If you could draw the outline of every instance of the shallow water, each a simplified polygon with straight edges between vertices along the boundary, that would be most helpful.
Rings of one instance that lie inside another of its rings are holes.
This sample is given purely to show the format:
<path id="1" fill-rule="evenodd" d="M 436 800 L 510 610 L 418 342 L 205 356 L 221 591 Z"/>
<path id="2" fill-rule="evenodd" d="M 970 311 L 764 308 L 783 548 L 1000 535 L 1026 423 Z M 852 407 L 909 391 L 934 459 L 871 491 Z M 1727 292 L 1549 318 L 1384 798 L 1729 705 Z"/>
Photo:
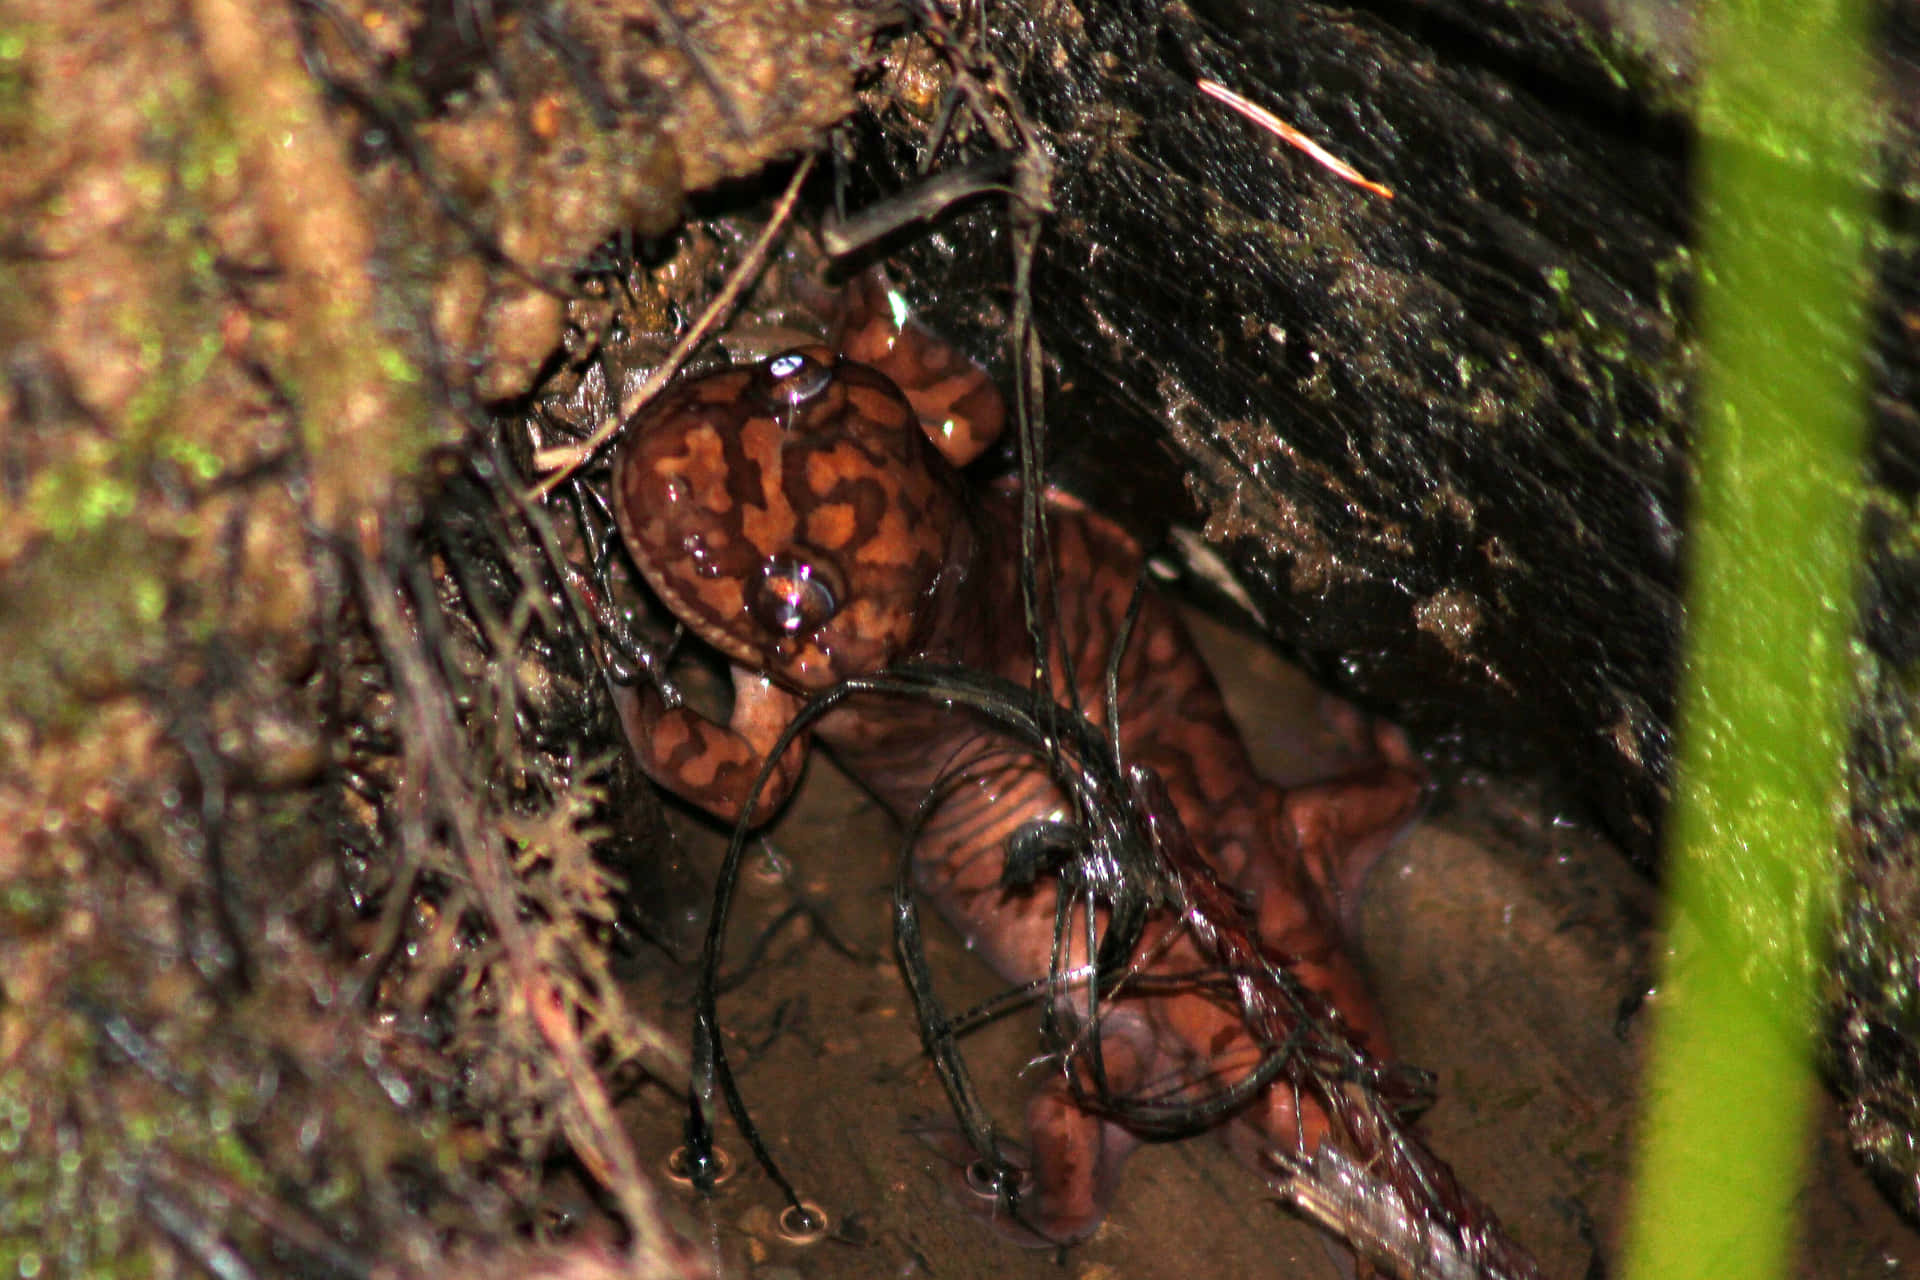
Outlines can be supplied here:
<path id="1" fill-rule="evenodd" d="M 822 759 L 770 836 L 786 874 L 756 857 L 736 910 L 730 955 L 742 958 L 771 921 L 796 903 L 813 910 L 774 933 L 748 980 L 721 997 L 720 1013 L 742 1091 L 786 1175 L 831 1218 L 829 1239 L 798 1247 L 780 1238 L 775 1219 L 781 1200 L 724 1120 L 719 1141 L 741 1165 L 711 1199 L 667 1187 L 726 1277 L 1072 1277 L 1083 1280 L 1284 1276 L 1328 1280 L 1343 1274 L 1344 1251 L 1279 1207 L 1261 1183 L 1207 1138 L 1146 1146 L 1130 1160 L 1113 1210 L 1094 1239 L 1066 1251 L 1026 1251 L 1004 1243 L 948 1201 L 949 1169 L 906 1129 L 913 1119 L 946 1115 L 945 1097 L 924 1057 L 892 949 L 889 898 L 898 838 L 888 817 Z M 1635 995 L 1646 988 L 1653 893 L 1601 839 L 1545 818 L 1523 793 L 1488 782 L 1458 785 L 1377 868 L 1367 890 L 1360 949 L 1402 1057 L 1437 1072 L 1440 1100 L 1420 1124 L 1429 1142 L 1537 1256 L 1547 1277 L 1604 1277 L 1625 1205 L 1639 1054 L 1647 1022 Z M 1920 1238 L 1903 1226 L 1847 1156 L 1836 1113 L 1824 1109 L 1804 1204 L 1803 1276 L 1854 1280 L 1920 1273 Z M 1286 727 L 1317 723 L 1313 686 L 1258 643 L 1199 621 L 1195 625 L 1242 725 L 1271 777 L 1299 777 L 1317 768 L 1312 740 Z M 1034 1036 L 1031 1012 L 991 1025 L 964 1042 L 975 1081 L 1000 1124 L 1017 1136 Z M 929 913 L 928 959 L 951 1009 L 997 991 L 997 983 Z M 679 1139 L 679 1102 L 651 1090 L 626 1107 L 641 1150 L 659 1169 Z M 677 1033 L 689 1023 L 684 982 L 643 983 L 641 1004 Z M 689 814 L 676 827 L 695 863 L 717 864 L 725 837 Z"/>

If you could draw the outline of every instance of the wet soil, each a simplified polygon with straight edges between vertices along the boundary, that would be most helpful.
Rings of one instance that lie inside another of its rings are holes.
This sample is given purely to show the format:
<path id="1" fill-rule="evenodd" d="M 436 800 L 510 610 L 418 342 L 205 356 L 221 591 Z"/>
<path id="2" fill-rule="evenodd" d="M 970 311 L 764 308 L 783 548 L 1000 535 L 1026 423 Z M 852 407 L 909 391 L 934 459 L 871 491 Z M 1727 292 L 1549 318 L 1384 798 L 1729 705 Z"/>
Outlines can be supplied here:
<path id="1" fill-rule="evenodd" d="M 916 1120 L 943 1117 L 945 1099 L 925 1059 L 893 955 L 887 899 L 899 838 L 885 813 L 822 759 L 751 864 L 731 935 L 734 966 L 761 940 L 760 960 L 719 1006 L 742 1091 L 784 1171 L 832 1220 L 828 1239 L 799 1247 L 779 1235 L 779 1195 L 723 1121 L 720 1138 L 740 1165 L 712 1198 L 668 1190 L 723 1276 L 1137 1278 L 1283 1276 L 1328 1280 L 1352 1271 L 1346 1251 L 1281 1209 L 1259 1181 L 1208 1139 L 1145 1146 L 1129 1163 L 1114 1209 L 1094 1239 L 1071 1250 L 1029 1252 L 1003 1242 L 958 1206 L 954 1171 L 909 1131 Z M 1528 796 L 1489 779 L 1457 781 L 1372 876 L 1359 945 L 1402 1056 L 1438 1073 L 1439 1102 L 1421 1123 L 1429 1142 L 1496 1211 L 1552 1277 L 1606 1277 L 1625 1213 L 1652 955 L 1653 891 L 1604 840 L 1542 812 Z M 1853 1280 L 1920 1273 L 1920 1239 L 1896 1217 L 1848 1156 L 1836 1110 L 1823 1107 L 1802 1202 L 1805 1237 L 1800 1276 Z M 1258 642 L 1198 620 L 1194 625 L 1264 768 L 1282 781 L 1313 774 L 1317 691 Z M 1034 1035 L 1030 1014 L 1005 1019 L 968 1039 L 969 1064 L 998 1121 L 1017 1135 Z M 955 936 L 931 921 L 928 957 L 950 1007 L 964 1007 L 998 988 Z M 680 1108 L 656 1093 L 632 1099 L 628 1114 L 642 1152 L 660 1170 L 679 1140 Z M 676 832 L 693 863 L 716 865 L 725 841 L 708 823 L 682 813 Z M 643 993 L 665 1026 L 687 1024 L 686 981 L 668 976 Z"/>

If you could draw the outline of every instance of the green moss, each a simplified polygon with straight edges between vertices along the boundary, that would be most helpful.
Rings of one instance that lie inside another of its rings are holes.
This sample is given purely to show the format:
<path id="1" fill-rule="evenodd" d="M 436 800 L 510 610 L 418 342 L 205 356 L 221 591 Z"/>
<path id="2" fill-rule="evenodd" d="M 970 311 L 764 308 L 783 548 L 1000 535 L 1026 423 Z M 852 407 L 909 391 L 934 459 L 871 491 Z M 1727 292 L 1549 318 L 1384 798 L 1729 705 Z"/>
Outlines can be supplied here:
<path id="1" fill-rule="evenodd" d="M 137 493 L 117 467 L 108 468 L 103 459 L 106 450 L 98 440 L 79 441 L 74 453 L 38 474 L 29 489 L 26 505 L 35 525 L 61 543 L 97 533 L 109 522 L 126 518 L 135 509 Z"/>
<path id="2" fill-rule="evenodd" d="M 374 360 L 381 373 L 390 381 L 404 385 L 414 385 L 420 381 L 420 373 L 413 363 L 401 351 L 390 345 L 381 345 L 375 351 Z"/>
<path id="3" fill-rule="evenodd" d="M 65 897 L 54 883 L 32 881 L 20 878 L 0 885 L 0 931 L 12 938 L 19 939 L 33 937 L 57 925 L 66 906 Z M 0 1123 L 4 1123 L 5 1097 L 0 1094 Z"/>
<path id="4" fill-rule="evenodd" d="M 203 483 L 213 481 L 222 471 L 221 460 L 209 449 L 199 442 L 171 436 L 161 444 L 161 455 L 178 465 L 195 479 Z"/>
<path id="5" fill-rule="evenodd" d="M 31 85 L 26 64 L 26 56 L 31 32 L 25 24 L 14 24 L 0 31 L 0 136 L 25 136 L 32 130 L 33 122 Z"/>
<path id="6" fill-rule="evenodd" d="M 1583 24 L 1579 40 L 1594 64 L 1617 90 L 1630 94 L 1638 102 L 1657 112 L 1681 112 L 1687 110 L 1691 81 L 1673 61 L 1666 47 L 1672 39 L 1657 32 L 1639 32 L 1632 30 L 1636 15 L 1629 10 L 1605 21 Z"/>
<path id="7" fill-rule="evenodd" d="M 18 567 L 0 604 L 0 648 L 12 656 L 0 669 L 0 706 L 46 728 L 72 729 L 86 716 L 89 700 L 124 688 L 159 650 L 170 558 L 120 514 L 119 503 L 132 504 L 131 490 L 104 481 L 87 487 L 62 537 Z"/>

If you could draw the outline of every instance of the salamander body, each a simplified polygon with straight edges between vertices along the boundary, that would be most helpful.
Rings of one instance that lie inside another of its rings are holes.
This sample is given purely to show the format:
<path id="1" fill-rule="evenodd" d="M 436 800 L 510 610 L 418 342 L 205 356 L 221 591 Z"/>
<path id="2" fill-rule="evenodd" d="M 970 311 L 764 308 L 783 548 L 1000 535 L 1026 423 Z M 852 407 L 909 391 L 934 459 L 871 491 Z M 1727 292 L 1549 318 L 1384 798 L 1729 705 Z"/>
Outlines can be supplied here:
<path id="1" fill-rule="evenodd" d="M 722 819 L 735 819 L 775 740 L 810 693 L 908 657 L 961 664 L 1026 684 L 1034 665 L 1019 594 L 1019 493 L 1007 487 L 968 488 L 957 471 L 998 432 L 1004 409 L 985 374 L 916 328 L 895 326 L 871 277 L 850 289 L 837 340 L 677 385 L 629 422 L 615 465 L 615 508 L 626 544 L 652 589 L 685 625 L 734 664 L 735 708 L 724 726 L 642 688 L 624 696 L 622 715 L 642 767 L 659 783 Z M 1217 878 L 1251 902 L 1259 941 L 1337 1012 L 1354 1042 L 1384 1057 L 1388 1042 L 1371 998 L 1340 941 L 1340 904 L 1420 805 L 1425 778 L 1395 733 L 1382 733 L 1361 770 L 1315 786 L 1283 790 L 1259 778 L 1213 679 L 1169 602 L 1148 593 L 1118 668 L 1120 736 L 1128 762 L 1152 768 Z M 967 717 L 917 702 L 854 698 L 819 721 L 812 734 L 900 819 L 913 815 L 931 788 L 963 775 L 929 820 L 915 853 L 916 884 L 1004 979 L 1021 984 L 1046 975 L 1054 949 L 1055 897 L 1046 883 L 1020 892 L 1001 886 L 1008 838 L 1030 823 L 1071 814 L 1042 760 L 1014 751 Z M 1101 714 L 1109 655 L 1140 578 L 1142 552 L 1118 526 L 1058 494 L 1048 495 L 1055 592 L 1043 593 L 1057 700 Z M 1105 1003 L 1098 1032 L 1108 1085 L 1115 1095 L 1233 1083 L 1260 1061 L 1261 1049 L 1231 1008 L 1197 993 L 1126 994 Z M 1070 1243 L 1096 1228 L 1137 1135 L 1079 1102 L 1062 1074 L 1043 1087 L 1027 1108 L 1031 1181 L 1001 1229 L 1026 1244 Z M 1327 1132 L 1327 1117 L 1293 1090 L 1275 1087 L 1258 1094 L 1224 1126 L 1228 1141 L 1251 1163 L 1276 1146 L 1311 1151 Z M 1152 972 L 1196 973 L 1205 960 L 1172 922 L 1151 924 L 1139 954 Z M 808 745 L 800 740 L 779 763 L 755 809 L 769 815 L 793 788 Z"/>

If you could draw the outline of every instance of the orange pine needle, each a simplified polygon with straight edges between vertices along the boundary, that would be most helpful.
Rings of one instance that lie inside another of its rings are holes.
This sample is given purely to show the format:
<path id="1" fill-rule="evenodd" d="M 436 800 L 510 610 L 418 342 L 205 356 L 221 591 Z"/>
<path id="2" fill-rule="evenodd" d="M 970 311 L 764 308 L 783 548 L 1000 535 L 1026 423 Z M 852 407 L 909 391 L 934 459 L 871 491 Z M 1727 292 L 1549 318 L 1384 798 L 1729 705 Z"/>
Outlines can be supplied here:
<path id="1" fill-rule="evenodd" d="M 1351 166 L 1335 157 L 1313 140 L 1287 124 L 1272 113 L 1215 81 L 1203 78 L 1196 83 L 1200 91 L 1221 102 L 1301 151 L 1343 179 L 1386 199 L 1394 199 L 1394 193 L 1390 188 L 1366 178 Z"/>

